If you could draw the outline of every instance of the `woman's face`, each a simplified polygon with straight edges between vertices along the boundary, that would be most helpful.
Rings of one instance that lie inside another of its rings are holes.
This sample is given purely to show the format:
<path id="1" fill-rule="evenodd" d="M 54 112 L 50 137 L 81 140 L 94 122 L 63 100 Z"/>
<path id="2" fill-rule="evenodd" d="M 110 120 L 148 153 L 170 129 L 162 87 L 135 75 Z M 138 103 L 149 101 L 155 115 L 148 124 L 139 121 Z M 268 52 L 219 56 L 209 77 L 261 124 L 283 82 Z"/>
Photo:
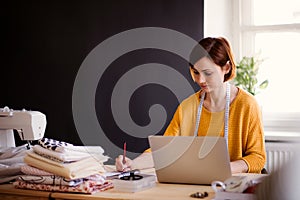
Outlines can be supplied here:
<path id="1" fill-rule="evenodd" d="M 223 68 L 217 65 L 211 60 L 207 57 L 203 57 L 195 63 L 193 68 L 191 68 L 191 73 L 193 77 L 195 82 L 206 92 L 210 92 L 218 88 L 223 86 L 224 80 L 224 75 L 229 72 L 230 68 L 230 66 L 226 64 Z"/>

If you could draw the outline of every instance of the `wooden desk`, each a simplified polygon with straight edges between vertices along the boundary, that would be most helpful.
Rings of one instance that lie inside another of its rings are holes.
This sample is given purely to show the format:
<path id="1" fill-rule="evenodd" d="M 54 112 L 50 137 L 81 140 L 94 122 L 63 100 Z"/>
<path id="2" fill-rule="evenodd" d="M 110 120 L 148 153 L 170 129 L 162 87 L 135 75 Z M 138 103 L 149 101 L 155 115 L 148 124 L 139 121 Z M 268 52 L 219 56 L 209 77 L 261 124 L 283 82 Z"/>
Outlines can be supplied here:
<path id="1" fill-rule="evenodd" d="M 0 185 L 0 200 L 21 199 L 41 199 L 77 199 L 88 200 L 119 199 L 125 200 L 128 199 L 163 199 L 182 200 L 187 199 L 191 200 L 194 199 L 190 197 L 190 194 L 197 192 L 203 192 L 205 191 L 209 193 L 209 195 L 206 199 L 213 199 L 214 193 L 210 186 L 189 185 L 179 184 L 162 184 L 158 183 L 155 187 L 134 193 L 120 192 L 116 191 L 115 189 L 111 189 L 106 191 L 96 193 L 91 195 L 89 194 L 62 193 L 56 192 L 47 192 L 31 190 L 19 189 L 14 188 L 12 184 L 8 184 Z"/>
<path id="2" fill-rule="evenodd" d="M 11 184 L 4 184 L 0 185 L 0 199 L 3 200 L 10 200 L 14 199 L 27 200 L 39 199 L 40 200 L 48 200 L 50 196 L 51 192 L 42 191 L 30 190 L 17 189 Z"/>
<path id="3" fill-rule="evenodd" d="M 191 200 L 196 199 L 189 196 L 196 192 L 208 192 L 209 196 L 203 199 L 205 200 L 214 199 L 214 192 L 210 186 L 195 185 L 179 184 L 169 184 L 157 183 L 155 187 L 141 191 L 133 193 L 123 192 L 117 191 L 114 189 L 109 189 L 109 190 L 90 195 L 91 194 L 62 193 L 58 192 L 47 192 L 32 190 L 18 189 L 14 188 L 12 184 L 8 184 L 0 185 L 0 200 L 7 199 L 59 199 L 57 200 L 66 199 L 72 199 L 79 200 L 77 199 L 88 200 L 119 199 L 126 200 L 131 199 L 135 200 L 136 199 L 152 199 L 161 199 L 166 200 L 170 199 L 175 200 L 184 200 L 186 199 Z M 247 176 L 250 178 L 257 178 L 265 175 L 253 174 L 234 174 L 239 175 Z M 148 171 L 143 171 L 143 173 L 153 174 L 153 169 Z"/>
<path id="4" fill-rule="evenodd" d="M 162 184 L 158 183 L 155 187 L 134 193 L 119 192 L 113 189 L 91 195 L 74 194 L 68 193 L 69 194 L 63 193 L 54 193 L 50 196 L 55 199 L 77 199 L 92 200 L 115 199 L 120 199 L 124 200 L 131 199 L 146 199 L 144 200 L 151 199 L 161 199 L 166 200 L 170 199 L 174 200 L 178 199 L 179 200 L 183 200 L 187 199 L 190 200 L 195 199 L 190 197 L 190 194 L 197 192 L 203 192 L 205 191 L 209 193 L 209 195 L 206 199 L 213 199 L 214 193 L 210 186 L 189 185 L 173 184 Z"/>

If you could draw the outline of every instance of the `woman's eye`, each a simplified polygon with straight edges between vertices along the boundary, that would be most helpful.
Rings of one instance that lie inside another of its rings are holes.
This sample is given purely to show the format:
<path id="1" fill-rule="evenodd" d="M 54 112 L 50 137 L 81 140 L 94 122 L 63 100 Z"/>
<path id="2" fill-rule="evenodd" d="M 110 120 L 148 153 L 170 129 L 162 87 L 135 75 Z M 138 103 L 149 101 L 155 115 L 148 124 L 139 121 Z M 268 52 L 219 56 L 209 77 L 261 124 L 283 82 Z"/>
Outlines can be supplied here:
<path id="1" fill-rule="evenodd" d="M 208 76 L 212 75 L 212 72 L 204 72 L 205 75 Z"/>

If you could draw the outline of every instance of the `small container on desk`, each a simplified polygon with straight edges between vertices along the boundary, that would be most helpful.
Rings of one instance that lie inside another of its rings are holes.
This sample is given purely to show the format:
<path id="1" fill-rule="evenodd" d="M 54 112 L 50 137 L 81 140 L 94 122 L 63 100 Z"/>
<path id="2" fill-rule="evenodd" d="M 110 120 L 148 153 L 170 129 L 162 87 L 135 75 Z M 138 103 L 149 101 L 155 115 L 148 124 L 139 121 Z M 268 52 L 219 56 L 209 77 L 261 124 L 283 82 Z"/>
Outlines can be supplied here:
<path id="1" fill-rule="evenodd" d="M 130 174 L 129 176 L 125 176 L 118 179 L 114 179 L 112 180 L 114 187 L 115 190 L 125 192 L 136 192 L 151 188 L 155 186 L 156 184 L 156 176 L 152 175 L 141 174 L 135 175 L 137 174 Z"/>

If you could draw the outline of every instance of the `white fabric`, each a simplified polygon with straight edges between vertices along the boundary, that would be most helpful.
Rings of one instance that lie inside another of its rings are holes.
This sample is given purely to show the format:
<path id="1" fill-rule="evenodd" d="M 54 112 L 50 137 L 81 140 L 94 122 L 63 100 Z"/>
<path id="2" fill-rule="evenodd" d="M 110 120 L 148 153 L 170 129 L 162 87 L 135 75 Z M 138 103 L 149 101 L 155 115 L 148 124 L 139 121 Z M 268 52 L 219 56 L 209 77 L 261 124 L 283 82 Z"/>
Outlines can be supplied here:
<path id="1" fill-rule="evenodd" d="M 24 159 L 25 163 L 32 166 L 37 168 L 42 169 L 48 172 L 71 179 L 82 178 L 95 174 L 99 174 L 105 172 L 103 165 L 103 163 L 96 160 L 95 158 L 91 157 L 86 158 L 79 161 L 68 163 L 61 163 L 51 160 L 39 155 L 32 152 L 28 152 Z"/>
<path id="2" fill-rule="evenodd" d="M 44 148 L 39 145 L 35 145 L 34 147 L 33 145 L 33 151 L 38 154 L 53 160 L 57 160 L 63 162 L 77 161 L 91 156 L 98 160 L 102 162 L 106 162 L 108 158 L 108 157 L 103 155 L 103 151 L 102 148 L 98 148 L 84 147 L 86 146 L 80 147 L 75 147 L 71 149 L 65 149 L 63 153 L 61 152 L 51 150 L 47 149 Z M 74 151 L 75 148 L 81 150 L 81 151 L 76 150 Z"/>

